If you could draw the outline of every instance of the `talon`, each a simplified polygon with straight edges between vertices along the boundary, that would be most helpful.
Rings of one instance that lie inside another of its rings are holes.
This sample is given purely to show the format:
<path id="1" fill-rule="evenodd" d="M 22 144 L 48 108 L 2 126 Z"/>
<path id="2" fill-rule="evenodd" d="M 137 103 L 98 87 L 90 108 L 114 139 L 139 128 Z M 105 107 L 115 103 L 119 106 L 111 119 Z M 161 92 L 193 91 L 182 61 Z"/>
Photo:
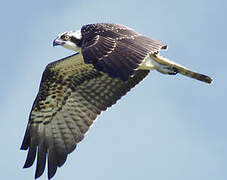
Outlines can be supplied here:
<path id="1" fill-rule="evenodd" d="M 173 71 L 177 74 L 179 72 L 177 68 L 173 67 L 172 66 Z"/>
<path id="2" fill-rule="evenodd" d="M 176 72 L 170 72 L 167 74 L 172 75 L 176 75 L 178 73 Z"/>
<path id="3" fill-rule="evenodd" d="M 176 75 L 178 73 L 178 69 L 174 67 L 172 67 L 168 69 L 171 69 L 171 72 L 168 72 L 169 75 Z"/>

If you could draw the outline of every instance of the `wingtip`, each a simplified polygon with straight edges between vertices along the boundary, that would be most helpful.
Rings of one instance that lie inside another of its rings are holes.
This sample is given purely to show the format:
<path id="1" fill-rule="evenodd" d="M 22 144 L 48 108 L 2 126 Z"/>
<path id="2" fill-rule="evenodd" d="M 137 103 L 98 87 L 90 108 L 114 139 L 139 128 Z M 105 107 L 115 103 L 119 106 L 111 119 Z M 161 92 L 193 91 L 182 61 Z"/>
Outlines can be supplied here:
<path id="1" fill-rule="evenodd" d="M 167 49 L 168 51 L 168 46 L 167 45 L 163 45 L 161 48 L 161 49 L 166 51 Z"/>
<path id="2" fill-rule="evenodd" d="M 26 163 L 25 163 L 23 167 L 24 168 L 28 168 L 32 166 L 32 164 Z"/>
<path id="3" fill-rule="evenodd" d="M 39 178 L 42 174 L 35 173 L 35 179 Z"/>
<path id="4" fill-rule="evenodd" d="M 20 148 L 20 150 L 28 150 L 28 145 L 24 143 L 23 143 Z"/>

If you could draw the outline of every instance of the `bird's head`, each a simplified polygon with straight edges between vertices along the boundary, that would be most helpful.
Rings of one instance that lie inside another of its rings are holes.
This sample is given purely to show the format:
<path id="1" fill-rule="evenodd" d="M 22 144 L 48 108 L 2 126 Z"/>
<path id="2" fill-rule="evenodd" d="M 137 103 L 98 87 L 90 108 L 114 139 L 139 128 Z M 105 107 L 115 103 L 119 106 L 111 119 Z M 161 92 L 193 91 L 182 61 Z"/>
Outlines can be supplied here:
<path id="1" fill-rule="evenodd" d="M 81 32 L 80 30 L 76 31 L 72 31 L 66 32 L 59 34 L 57 38 L 53 41 L 53 46 L 61 45 L 62 46 L 68 49 L 76 51 L 80 51 L 81 47 L 81 44 L 82 40 L 81 42 L 82 37 Z"/>

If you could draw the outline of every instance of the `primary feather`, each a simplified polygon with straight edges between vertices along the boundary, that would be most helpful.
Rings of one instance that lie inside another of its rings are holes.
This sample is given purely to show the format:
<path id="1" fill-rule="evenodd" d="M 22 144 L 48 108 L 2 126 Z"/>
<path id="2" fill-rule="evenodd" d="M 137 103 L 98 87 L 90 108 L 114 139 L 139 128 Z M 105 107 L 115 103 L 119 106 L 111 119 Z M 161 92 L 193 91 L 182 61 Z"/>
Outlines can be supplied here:
<path id="1" fill-rule="evenodd" d="M 21 149 L 26 150 L 28 149 L 28 155 L 24 167 L 26 168 L 32 166 L 36 157 L 37 157 L 37 163 L 36 167 L 35 178 L 40 177 L 44 171 L 47 157 L 48 165 L 48 179 L 52 178 L 56 172 L 57 168 L 63 165 L 67 158 L 68 154 L 74 150 L 79 142 L 83 139 L 85 134 L 96 118 L 100 113 L 117 102 L 118 100 L 137 84 L 150 72 L 145 70 L 140 70 L 135 73 L 135 75 L 125 82 L 117 78 L 115 79 L 110 78 L 106 73 L 97 71 L 93 66 L 85 64 L 83 58 L 80 54 L 76 54 L 50 64 L 46 68 L 43 74 L 39 91 L 34 103 L 31 111 L 27 128 L 25 134 Z"/>

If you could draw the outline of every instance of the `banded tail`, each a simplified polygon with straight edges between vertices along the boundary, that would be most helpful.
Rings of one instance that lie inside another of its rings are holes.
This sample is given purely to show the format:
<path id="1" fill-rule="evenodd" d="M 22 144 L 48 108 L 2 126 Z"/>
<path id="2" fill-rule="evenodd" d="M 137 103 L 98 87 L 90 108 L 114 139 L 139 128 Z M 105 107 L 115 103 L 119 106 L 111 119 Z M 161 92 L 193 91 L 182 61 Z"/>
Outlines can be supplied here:
<path id="1" fill-rule="evenodd" d="M 160 65 L 166 67 L 174 72 L 171 74 L 175 74 L 179 73 L 186 76 L 202 81 L 210 84 L 212 81 L 212 79 L 208 76 L 195 72 L 192 71 L 183 66 L 176 63 L 164 57 L 159 54 L 150 54 L 151 59 Z M 156 67 L 157 70 L 163 73 L 163 71 L 162 71 Z"/>

